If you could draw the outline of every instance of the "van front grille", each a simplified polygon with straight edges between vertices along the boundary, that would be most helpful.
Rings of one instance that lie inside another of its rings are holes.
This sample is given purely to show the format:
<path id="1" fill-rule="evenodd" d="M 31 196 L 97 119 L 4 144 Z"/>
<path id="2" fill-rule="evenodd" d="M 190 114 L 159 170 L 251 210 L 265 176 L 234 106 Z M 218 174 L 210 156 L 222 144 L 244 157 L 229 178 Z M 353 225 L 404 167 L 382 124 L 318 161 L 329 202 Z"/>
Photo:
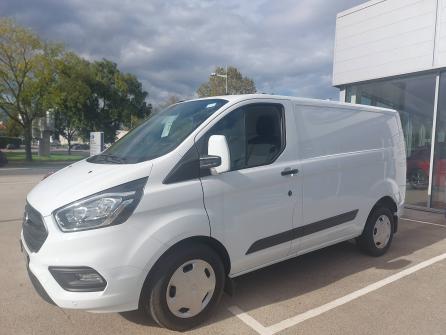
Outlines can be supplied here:
<path id="1" fill-rule="evenodd" d="M 42 217 L 39 212 L 32 207 L 26 203 L 24 217 L 22 226 L 23 232 L 23 236 L 26 244 L 28 248 L 31 252 L 38 252 L 44 243 L 48 235 L 48 233 Z"/>

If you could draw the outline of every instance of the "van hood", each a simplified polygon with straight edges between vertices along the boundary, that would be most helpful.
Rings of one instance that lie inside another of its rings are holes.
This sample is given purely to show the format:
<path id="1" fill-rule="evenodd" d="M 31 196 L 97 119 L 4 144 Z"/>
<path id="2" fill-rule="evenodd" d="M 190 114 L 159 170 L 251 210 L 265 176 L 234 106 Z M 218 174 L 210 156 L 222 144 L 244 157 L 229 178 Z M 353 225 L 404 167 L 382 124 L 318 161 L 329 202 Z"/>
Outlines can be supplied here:
<path id="1" fill-rule="evenodd" d="M 96 193 L 121 184 L 149 176 L 152 169 L 153 163 L 149 162 L 144 162 L 136 164 L 94 164 L 83 160 L 68 166 L 49 176 L 32 189 L 27 198 L 28 203 L 45 216 L 51 215 L 54 210 L 72 202 Z"/>

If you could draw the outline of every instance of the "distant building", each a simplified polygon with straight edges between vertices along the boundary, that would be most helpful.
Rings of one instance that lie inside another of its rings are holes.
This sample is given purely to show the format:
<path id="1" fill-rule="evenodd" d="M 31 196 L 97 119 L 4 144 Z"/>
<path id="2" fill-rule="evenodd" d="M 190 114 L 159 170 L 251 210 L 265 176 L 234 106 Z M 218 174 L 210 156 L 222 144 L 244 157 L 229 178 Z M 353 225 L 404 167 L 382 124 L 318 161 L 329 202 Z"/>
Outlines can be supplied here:
<path id="1" fill-rule="evenodd" d="M 446 209 L 446 0 L 374 0 L 337 14 L 333 77 L 333 85 L 340 89 L 340 101 L 393 108 L 399 111 L 403 124 L 408 160 L 408 177 L 406 201 L 408 207 L 438 209 Z"/>
<path id="2" fill-rule="evenodd" d="M 116 140 L 118 140 L 122 138 L 124 136 L 130 131 L 126 130 L 117 130 L 116 133 Z"/>

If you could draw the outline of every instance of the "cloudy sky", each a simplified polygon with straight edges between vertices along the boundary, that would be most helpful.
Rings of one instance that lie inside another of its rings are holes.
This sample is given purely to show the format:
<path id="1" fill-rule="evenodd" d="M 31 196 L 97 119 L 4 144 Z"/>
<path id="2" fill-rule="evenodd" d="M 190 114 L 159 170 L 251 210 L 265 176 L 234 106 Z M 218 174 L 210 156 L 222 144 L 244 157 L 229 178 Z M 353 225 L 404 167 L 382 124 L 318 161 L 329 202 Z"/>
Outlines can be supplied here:
<path id="1" fill-rule="evenodd" d="M 366 1 L 364 0 L 253 0 L 247 1 L 235 0 L 73 0 L 0 0 L 0 15 L 14 17 L 18 23 L 30 27 L 46 39 L 65 43 L 66 47 L 91 60 L 105 58 L 115 61 L 122 70 L 136 74 L 148 92 L 153 103 L 161 103 L 170 95 L 176 95 L 182 98 L 192 97 L 198 86 L 207 79 L 215 66 L 234 65 L 245 75 L 254 79 L 259 92 L 321 98 L 338 99 L 337 90 L 331 87 L 332 60 L 336 13 Z"/>

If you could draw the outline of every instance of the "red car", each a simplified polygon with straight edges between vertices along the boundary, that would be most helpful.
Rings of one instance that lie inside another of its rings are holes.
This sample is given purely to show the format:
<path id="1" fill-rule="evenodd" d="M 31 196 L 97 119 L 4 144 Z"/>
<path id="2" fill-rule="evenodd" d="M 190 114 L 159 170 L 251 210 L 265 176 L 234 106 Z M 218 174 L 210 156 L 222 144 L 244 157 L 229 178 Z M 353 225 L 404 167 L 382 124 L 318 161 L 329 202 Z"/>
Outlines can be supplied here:
<path id="1" fill-rule="evenodd" d="M 414 189 L 424 189 L 428 187 L 429 178 L 430 156 L 430 147 L 422 147 L 414 150 L 411 156 L 407 158 L 407 181 Z M 433 186 L 436 187 L 444 187 L 446 184 L 446 142 L 441 142 L 436 145 L 436 149 Z"/>

